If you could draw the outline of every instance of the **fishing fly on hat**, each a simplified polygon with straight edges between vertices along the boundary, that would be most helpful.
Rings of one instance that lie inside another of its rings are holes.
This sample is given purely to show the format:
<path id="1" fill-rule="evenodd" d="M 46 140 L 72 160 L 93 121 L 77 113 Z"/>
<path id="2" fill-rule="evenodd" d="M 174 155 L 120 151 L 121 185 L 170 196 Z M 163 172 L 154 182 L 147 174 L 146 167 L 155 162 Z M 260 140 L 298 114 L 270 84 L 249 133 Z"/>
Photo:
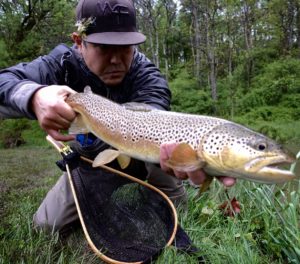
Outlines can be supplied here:
<path id="1" fill-rule="evenodd" d="M 145 35 L 137 31 L 135 9 L 132 0 L 80 0 L 76 9 L 77 24 L 79 33 L 83 33 L 83 39 L 88 42 L 99 44 L 116 45 L 134 45 L 143 43 L 146 39 Z"/>

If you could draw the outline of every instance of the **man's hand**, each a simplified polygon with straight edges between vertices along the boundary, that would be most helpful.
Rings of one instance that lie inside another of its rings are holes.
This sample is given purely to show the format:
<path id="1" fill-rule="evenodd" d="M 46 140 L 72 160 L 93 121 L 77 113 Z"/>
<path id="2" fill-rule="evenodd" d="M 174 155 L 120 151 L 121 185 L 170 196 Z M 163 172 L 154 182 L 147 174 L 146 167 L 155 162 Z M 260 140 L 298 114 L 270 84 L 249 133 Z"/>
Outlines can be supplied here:
<path id="1" fill-rule="evenodd" d="M 170 158 L 171 154 L 177 145 L 177 143 L 171 142 L 169 143 L 165 143 L 161 145 L 160 150 L 160 165 L 162 169 L 163 170 L 168 173 L 174 174 L 177 178 L 184 180 L 189 178 L 195 185 L 199 185 L 203 183 L 206 179 L 206 175 L 204 171 L 202 170 L 198 170 L 190 172 L 182 172 L 174 171 L 165 165 L 166 161 Z M 221 176 L 216 178 L 221 181 L 226 187 L 229 187 L 235 184 L 235 178 L 229 177 L 228 177 Z"/>
<path id="2" fill-rule="evenodd" d="M 59 131 L 68 129 L 71 123 L 77 115 L 73 110 L 64 100 L 71 94 L 77 93 L 67 86 L 51 85 L 52 86 L 47 86 L 40 89 L 33 95 L 31 102 L 32 109 L 36 116 L 42 129 L 56 140 L 61 141 L 68 141 L 74 139 L 74 135 L 64 135 Z"/>

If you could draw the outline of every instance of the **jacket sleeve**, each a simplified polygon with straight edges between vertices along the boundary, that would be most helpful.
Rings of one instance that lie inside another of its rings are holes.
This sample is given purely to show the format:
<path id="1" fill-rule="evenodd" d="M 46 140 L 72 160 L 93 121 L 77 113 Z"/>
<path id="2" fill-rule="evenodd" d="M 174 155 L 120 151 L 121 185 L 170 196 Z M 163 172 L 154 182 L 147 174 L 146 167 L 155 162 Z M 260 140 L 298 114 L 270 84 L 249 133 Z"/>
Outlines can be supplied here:
<path id="1" fill-rule="evenodd" d="M 15 117 L 27 117 L 32 119 L 36 118 L 34 114 L 31 110 L 30 103 L 30 99 L 37 89 L 47 85 L 58 84 L 63 84 L 64 71 L 60 61 L 63 54 L 68 48 L 63 45 L 59 45 L 47 55 L 39 57 L 31 62 L 27 63 L 21 63 L 6 69 L 0 71 L 0 117 L 12 118 Z"/>
<path id="2" fill-rule="evenodd" d="M 166 80 L 158 68 L 151 62 L 146 58 L 144 54 L 138 52 L 135 57 L 131 70 L 132 85 L 133 91 L 131 91 L 130 100 L 132 102 L 136 102 L 145 103 L 150 105 L 158 109 L 165 110 L 170 110 L 171 93 Z"/>

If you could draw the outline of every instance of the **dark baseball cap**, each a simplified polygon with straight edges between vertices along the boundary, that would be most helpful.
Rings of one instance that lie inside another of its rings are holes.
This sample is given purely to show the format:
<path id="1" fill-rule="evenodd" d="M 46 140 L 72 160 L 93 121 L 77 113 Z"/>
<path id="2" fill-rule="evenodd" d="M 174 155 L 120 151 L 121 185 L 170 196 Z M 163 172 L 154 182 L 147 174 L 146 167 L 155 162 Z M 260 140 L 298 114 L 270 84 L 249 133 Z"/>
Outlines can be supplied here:
<path id="1" fill-rule="evenodd" d="M 134 6 L 132 0 L 80 0 L 77 6 L 76 11 L 77 22 L 82 23 L 89 21 L 84 30 L 84 40 L 92 43 L 114 45 L 133 45 L 143 43 L 146 39 L 145 35 L 137 31 L 136 24 L 136 16 Z"/>

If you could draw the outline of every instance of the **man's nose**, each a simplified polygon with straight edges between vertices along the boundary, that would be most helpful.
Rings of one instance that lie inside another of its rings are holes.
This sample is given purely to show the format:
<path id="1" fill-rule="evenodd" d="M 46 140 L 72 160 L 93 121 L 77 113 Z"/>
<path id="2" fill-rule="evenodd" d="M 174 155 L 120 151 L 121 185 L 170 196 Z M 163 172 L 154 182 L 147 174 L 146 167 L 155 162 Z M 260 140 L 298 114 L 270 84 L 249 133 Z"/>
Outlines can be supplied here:
<path id="1" fill-rule="evenodd" d="M 110 61 L 112 64 L 116 64 L 120 62 L 120 59 L 121 57 L 119 53 L 113 53 L 111 56 Z"/>
<path id="2" fill-rule="evenodd" d="M 110 52 L 110 61 L 112 64 L 116 64 L 120 62 L 121 61 L 122 51 L 122 50 L 116 47 L 115 47 L 111 49 Z"/>

